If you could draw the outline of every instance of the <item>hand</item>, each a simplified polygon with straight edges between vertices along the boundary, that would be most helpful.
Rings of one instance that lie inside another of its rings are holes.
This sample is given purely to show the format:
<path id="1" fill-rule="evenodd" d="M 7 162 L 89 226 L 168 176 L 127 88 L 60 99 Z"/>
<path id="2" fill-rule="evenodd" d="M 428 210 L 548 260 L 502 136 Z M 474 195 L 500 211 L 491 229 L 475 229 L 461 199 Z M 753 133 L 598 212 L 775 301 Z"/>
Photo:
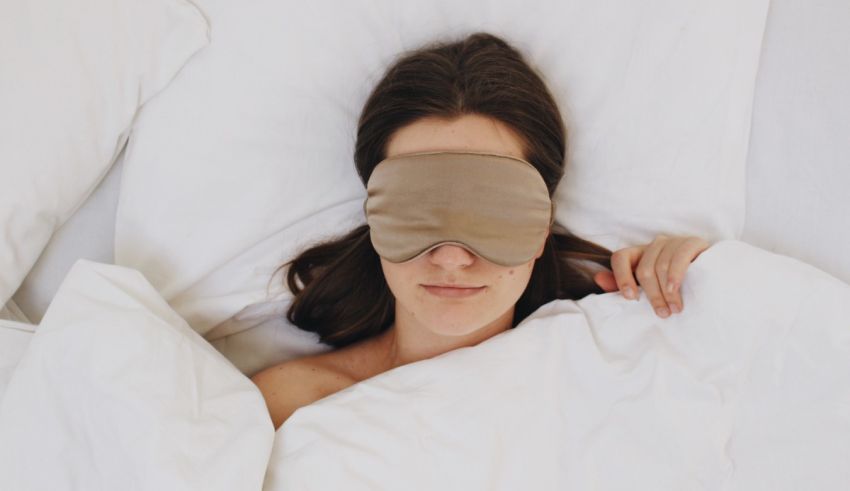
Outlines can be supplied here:
<path id="1" fill-rule="evenodd" d="M 650 244 L 625 248 L 614 252 L 611 258 L 612 271 L 600 271 L 594 275 L 594 280 L 606 292 L 620 290 L 626 298 L 638 300 L 639 296 L 633 269 L 638 281 L 645 291 L 652 306 L 660 317 L 665 318 L 672 313 L 682 312 L 683 305 L 679 289 L 687 267 L 700 253 L 711 245 L 702 238 L 690 236 L 674 236 L 658 235 Z"/>

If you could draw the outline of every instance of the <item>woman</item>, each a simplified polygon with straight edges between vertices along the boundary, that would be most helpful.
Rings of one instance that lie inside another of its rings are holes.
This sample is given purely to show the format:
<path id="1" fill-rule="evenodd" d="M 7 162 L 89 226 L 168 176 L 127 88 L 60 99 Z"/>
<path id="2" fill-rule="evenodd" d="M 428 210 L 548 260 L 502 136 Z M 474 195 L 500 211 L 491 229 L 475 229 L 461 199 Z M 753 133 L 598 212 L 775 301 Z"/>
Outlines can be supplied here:
<path id="1" fill-rule="evenodd" d="M 415 207 L 376 205 L 373 196 L 394 184 L 437 194 L 450 182 L 452 171 L 420 175 L 422 181 L 403 177 L 371 179 L 377 168 L 401 168 L 400 161 L 429 154 L 433 165 L 445 165 L 445 157 L 469 152 L 494 164 L 483 172 L 500 175 L 501 186 L 533 167 L 535 179 L 542 180 L 536 196 L 549 201 L 565 170 L 566 136 L 559 109 L 543 81 L 516 50 L 499 37 L 477 32 L 458 42 L 430 45 L 402 56 L 387 71 L 368 98 L 359 121 L 355 155 L 356 168 L 370 195 L 366 203 L 367 223 L 336 240 L 310 248 L 288 263 L 287 282 L 295 297 L 286 317 L 296 326 L 319 334 L 321 341 L 339 349 L 269 367 L 251 377 L 264 395 L 276 429 L 298 408 L 393 368 L 479 343 L 518 324 L 540 306 L 554 299 L 578 299 L 590 294 L 620 290 L 626 298 L 637 299 L 639 283 L 659 316 L 666 317 L 683 309 L 678 289 L 687 267 L 709 244 L 701 238 L 658 236 L 652 243 L 613 252 L 577 237 L 550 220 L 538 239 L 506 235 L 485 249 L 465 245 L 466 235 L 480 239 L 494 226 L 473 219 L 444 240 L 399 259 L 390 243 L 406 243 L 403 212 Z M 506 257 L 519 240 L 526 254 L 513 261 L 494 261 L 481 256 Z M 468 210 L 430 208 L 426 203 L 421 211 L 436 219 Z M 398 214 L 395 230 L 378 221 L 379 211 Z M 593 273 L 584 260 L 612 269 Z M 469 210 L 482 206 L 478 196 L 469 196 Z M 516 191 L 518 186 L 484 194 Z M 529 201 L 518 192 L 520 202 Z M 381 256 L 374 246 L 381 243 Z"/>

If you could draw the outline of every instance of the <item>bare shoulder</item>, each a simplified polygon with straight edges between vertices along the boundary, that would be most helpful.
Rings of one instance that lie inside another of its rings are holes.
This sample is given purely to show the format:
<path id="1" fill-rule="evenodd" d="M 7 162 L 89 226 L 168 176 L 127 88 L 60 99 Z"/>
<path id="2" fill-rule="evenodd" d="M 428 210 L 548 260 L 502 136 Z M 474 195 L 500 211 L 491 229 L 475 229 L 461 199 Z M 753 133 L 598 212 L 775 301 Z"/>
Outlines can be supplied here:
<path id="1" fill-rule="evenodd" d="M 350 385 L 355 382 L 326 361 L 328 356 L 317 355 L 284 362 L 262 370 L 251 377 L 263 395 L 276 430 L 298 409 L 310 404 Z"/>

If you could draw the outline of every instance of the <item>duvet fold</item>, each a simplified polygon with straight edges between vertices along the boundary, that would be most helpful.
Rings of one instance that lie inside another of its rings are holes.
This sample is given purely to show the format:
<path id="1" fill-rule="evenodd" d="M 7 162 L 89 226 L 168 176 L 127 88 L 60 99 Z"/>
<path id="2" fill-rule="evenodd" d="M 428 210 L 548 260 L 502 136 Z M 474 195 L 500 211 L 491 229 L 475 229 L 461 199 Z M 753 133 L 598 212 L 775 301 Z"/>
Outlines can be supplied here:
<path id="1" fill-rule="evenodd" d="M 178 316 L 137 270 L 79 259 L 67 275 L 11 377 L 4 397 L 0 403 L 0 490 L 260 490 L 275 432 L 258 388 Z"/>
<path id="2" fill-rule="evenodd" d="M 617 293 L 589 296 L 578 301 L 558 300 L 542 306 L 517 327 L 480 344 L 393 369 L 298 409 L 276 433 L 257 387 L 173 311 L 137 270 L 81 260 L 72 268 L 13 373 L 0 407 L 0 488 L 19 490 L 111 489 L 190 490 L 553 490 L 574 489 L 733 490 L 850 489 L 850 286 L 807 264 L 732 240 L 715 243 L 692 263 L 682 284 L 684 311 L 665 320 L 656 316 L 645 296 L 630 302 Z"/>
<path id="3" fill-rule="evenodd" d="M 640 301 L 627 301 L 617 293 L 589 296 L 579 301 L 558 300 L 541 307 L 517 327 L 481 343 L 383 373 L 296 411 L 278 431 L 266 481 L 266 489 L 281 490 L 635 490 L 735 490 L 850 489 L 850 296 L 848 285 L 806 264 L 729 239 L 715 244 L 693 261 L 682 284 L 684 312 L 664 319 L 656 316 L 642 291 Z"/>

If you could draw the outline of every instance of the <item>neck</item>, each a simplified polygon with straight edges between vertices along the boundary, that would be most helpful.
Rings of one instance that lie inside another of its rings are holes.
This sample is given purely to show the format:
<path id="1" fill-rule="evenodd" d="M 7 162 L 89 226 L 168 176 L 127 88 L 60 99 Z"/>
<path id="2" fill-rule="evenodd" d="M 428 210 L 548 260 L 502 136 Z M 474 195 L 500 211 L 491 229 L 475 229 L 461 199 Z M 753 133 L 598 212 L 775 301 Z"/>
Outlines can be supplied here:
<path id="1" fill-rule="evenodd" d="M 395 322 L 389 329 L 380 335 L 377 341 L 382 347 L 379 352 L 386 353 L 385 365 L 387 370 L 400 366 L 430 358 L 463 347 L 473 346 L 510 328 L 512 324 L 514 312 L 513 306 L 498 318 L 486 325 L 468 334 L 457 336 L 442 335 L 433 332 L 414 318 L 396 304 Z"/>

